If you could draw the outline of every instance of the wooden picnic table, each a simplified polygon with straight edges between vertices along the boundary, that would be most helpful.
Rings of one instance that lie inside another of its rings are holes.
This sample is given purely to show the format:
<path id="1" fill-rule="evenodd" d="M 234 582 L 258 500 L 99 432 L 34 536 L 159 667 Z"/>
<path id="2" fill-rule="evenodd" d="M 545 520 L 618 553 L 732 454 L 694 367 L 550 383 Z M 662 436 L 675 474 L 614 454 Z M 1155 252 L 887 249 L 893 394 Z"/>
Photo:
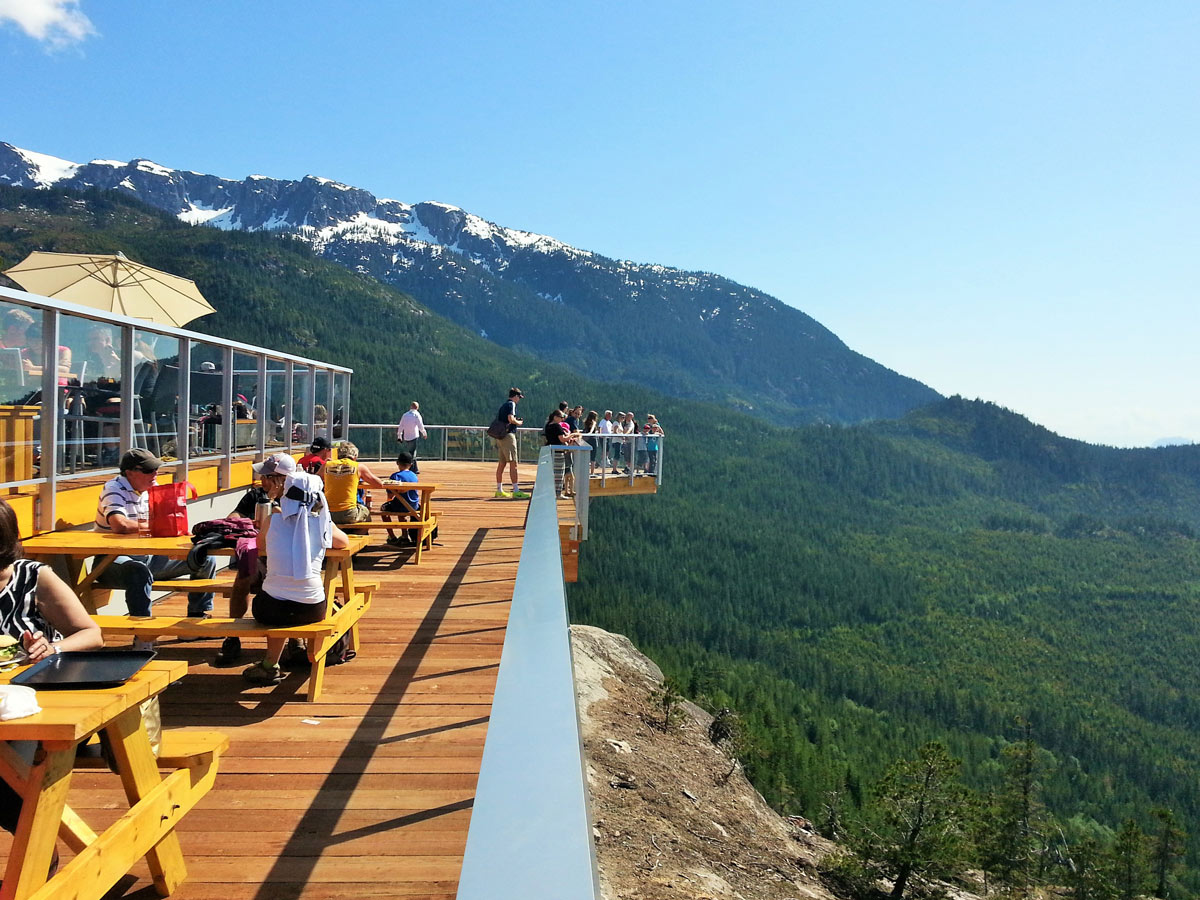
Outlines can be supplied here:
<path id="1" fill-rule="evenodd" d="M 381 509 L 371 510 L 374 515 L 395 517 L 392 521 L 386 522 L 379 520 L 343 524 L 339 526 L 348 533 L 361 530 L 366 531 L 416 530 L 418 537 L 414 563 L 420 565 L 422 549 L 432 549 L 432 536 L 437 524 L 437 517 L 433 511 L 433 493 L 441 487 L 438 483 L 394 481 L 385 479 L 381 487 L 360 482 L 360 486 L 367 491 L 385 491 L 391 498 L 398 499 L 406 507 L 406 511 L 388 512 Z M 413 509 L 406 496 L 410 491 L 419 493 L 418 509 Z M 408 515 L 407 521 L 399 518 Z"/>
<path id="2" fill-rule="evenodd" d="M 97 608 L 93 595 L 94 580 L 118 556 L 164 556 L 174 559 L 186 558 L 193 546 L 190 536 L 159 537 L 98 531 L 60 531 L 41 534 L 21 542 L 25 555 L 34 558 L 62 557 L 73 580 L 72 586 L 88 611 L 94 614 Z M 348 548 L 327 550 L 324 580 L 328 604 L 331 609 L 336 585 L 340 579 L 346 597 L 354 597 L 353 556 L 368 544 L 365 536 L 350 535 Z M 89 573 L 84 571 L 83 561 L 94 556 L 100 556 Z M 215 548 L 211 553 L 231 555 L 233 548 Z"/>
<path id="3" fill-rule="evenodd" d="M 224 735 L 209 733 L 206 749 L 178 761 L 181 767 L 161 778 L 159 767 L 143 722 L 140 704 L 156 695 L 187 672 L 187 663 L 153 660 L 124 684 L 104 689 L 40 690 L 36 695 L 43 712 L 24 718 L 0 722 L 0 775 L 23 799 L 22 811 L 0 890 L 0 900 L 34 900 L 60 896 L 96 900 L 129 872 L 140 858 L 146 857 L 158 894 L 168 896 L 187 877 L 186 867 L 174 827 L 214 783 L 219 755 L 229 744 Z M 130 810 L 99 835 L 66 803 L 78 745 L 100 730 L 107 736 Z M 48 880 L 48 871 L 58 836 L 77 852 L 75 858 Z M 39 744 L 29 764 L 10 746 L 9 741 L 35 741 Z M 0 683 L 6 683 L 23 668 L 0 673 Z"/>

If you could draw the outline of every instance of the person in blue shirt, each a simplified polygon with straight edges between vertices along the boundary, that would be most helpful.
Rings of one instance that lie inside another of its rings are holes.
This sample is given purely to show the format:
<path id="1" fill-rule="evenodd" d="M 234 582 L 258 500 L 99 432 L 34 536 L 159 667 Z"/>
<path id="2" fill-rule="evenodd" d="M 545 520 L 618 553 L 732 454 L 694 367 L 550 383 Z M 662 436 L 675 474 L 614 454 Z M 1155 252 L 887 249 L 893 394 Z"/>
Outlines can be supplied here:
<path id="1" fill-rule="evenodd" d="M 380 507 L 382 521 L 389 522 L 393 516 L 402 521 L 418 517 L 420 508 L 420 492 L 413 490 L 394 495 Z M 418 482 L 418 475 L 411 470 L 415 459 L 411 453 L 402 450 L 396 458 L 397 470 L 390 477 L 391 481 Z M 403 537 L 396 536 L 393 530 L 388 529 L 387 544 L 394 546 L 416 545 L 420 540 L 419 529 L 407 529 Z"/>

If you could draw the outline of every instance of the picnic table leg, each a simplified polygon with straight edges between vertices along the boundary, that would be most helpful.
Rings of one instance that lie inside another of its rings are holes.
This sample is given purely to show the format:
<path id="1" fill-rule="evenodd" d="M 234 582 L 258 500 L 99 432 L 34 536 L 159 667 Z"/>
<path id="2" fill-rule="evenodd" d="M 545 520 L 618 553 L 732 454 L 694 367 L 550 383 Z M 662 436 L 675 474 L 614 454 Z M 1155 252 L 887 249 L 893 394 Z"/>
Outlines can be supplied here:
<path id="1" fill-rule="evenodd" d="M 126 795 L 131 807 L 161 782 L 156 759 L 143 724 L 140 707 L 136 706 L 114 719 L 106 728 Z M 164 897 L 172 893 L 186 878 L 186 867 L 178 838 L 172 830 L 145 855 L 157 892 Z"/>
<path id="2" fill-rule="evenodd" d="M 307 702 L 314 702 L 318 700 L 323 689 L 323 683 L 326 664 L 326 654 L 334 642 L 328 638 L 318 639 L 314 637 L 309 639 L 309 657 L 311 665 L 307 695 Z"/>
<path id="3" fill-rule="evenodd" d="M 17 789 L 23 796 L 23 807 L 8 859 L 0 895 L 1 900 L 26 900 L 46 883 L 69 786 L 75 753 L 75 744 L 51 748 L 39 748 L 23 790 Z"/>
<path id="4" fill-rule="evenodd" d="M 356 602 L 352 559 L 347 560 L 338 562 L 339 572 L 335 572 L 332 577 L 330 590 L 332 595 L 333 591 L 332 580 L 336 580 L 338 574 L 340 573 L 344 597 L 344 604 Z M 349 649 L 357 652 L 359 645 L 357 622 L 349 631 Z M 334 605 L 331 600 L 328 609 L 328 615 L 332 616 L 335 612 Z"/>
<path id="5" fill-rule="evenodd" d="M 98 836 L 92 828 L 69 806 L 64 806 L 59 832 L 59 836 L 73 852 L 78 853 L 96 841 Z"/>

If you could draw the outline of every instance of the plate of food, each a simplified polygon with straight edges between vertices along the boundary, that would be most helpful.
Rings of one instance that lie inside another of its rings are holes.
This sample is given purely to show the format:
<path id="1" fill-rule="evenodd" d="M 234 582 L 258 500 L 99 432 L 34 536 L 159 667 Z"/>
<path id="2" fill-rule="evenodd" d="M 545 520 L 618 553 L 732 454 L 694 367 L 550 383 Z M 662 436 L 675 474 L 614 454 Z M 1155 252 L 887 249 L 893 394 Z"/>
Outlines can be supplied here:
<path id="1" fill-rule="evenodd" d="M 25 661 L 25 654 L 23 646 L 19 640 L 7 635 L 0 634 L 0 672 L 20 665 Z"/>

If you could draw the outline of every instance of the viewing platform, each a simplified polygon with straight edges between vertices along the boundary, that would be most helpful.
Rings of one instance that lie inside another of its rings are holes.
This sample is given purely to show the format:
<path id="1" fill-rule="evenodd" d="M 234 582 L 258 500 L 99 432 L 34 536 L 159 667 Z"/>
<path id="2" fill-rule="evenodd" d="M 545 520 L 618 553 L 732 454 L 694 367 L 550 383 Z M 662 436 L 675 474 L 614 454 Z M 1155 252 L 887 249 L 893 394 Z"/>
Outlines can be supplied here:
<path id="1" fill-rule="evenodd" d="M 440 483 L 441 526 L 436 548 L 418 566 L 404 564 L 413 551 L 370 547 L 355 558 L 357 574 L 380 583 L 370 614 L 362 619 L 360 653 L 350 664 L 329 668 L 320 702 L 304 703 L 302 671 L 272 688 L 251 688 L 241 677 L 242 666 L 220 669 L 210 665 L 220 643 L 159 641 L 159 658 L 188 661 L 188 676 L 160 695 L 164 727 L 222 731 L 231 745 L 221 762 L 215 787 L 178 826 L 189 875 L 172 897 L 221 900 L 369 896 L 455 897 L 521 549 L 528 502 L 492 499 L 494 467 L 483 463 L 423 463 L 421 476 Z M 97 829 L 109 826 L 124 810 L 120 784 L 106 771 L 76 773 L 68 803 Z M 156 897 L 144 861 L 115 896 Z M 158 615 L 184 614 L 185 600 L 178 595 L 155 605 Z M 261 655 L 263 647 L 249 644 L 245 664 Z M 8 853 L 8 836 L 3 834 L 0 853 Z"/>
<path id="2" fill-rule="evenodd" d="M 189 637 L 160 636 L 155 663 L 163 727 L 174 743 L 160 762 L 175 769 L 161 780 L 125 759 L 120 776 L 96 766 L 75 767 L 57 794 L 50 771 L 0 752 L 0 774 L 39 809 L 61 809 L 59 874 L 32 891 L 9 870 L 0 898 L 98 897 L 118 877 L 107 897 L 254 898 L 413 896 L 470 900 L 553 895 L 593 900 L 598 890 L 569 648 L 564 581 L 575 581 L 591 496 L 654 493 L 662 477 L 659 438 L 590 436 L 594 447 L 543 449 L 540 428 L 517 434 L 523 488 L 534 491 L 532 501 L 495 498 L 495 448 L 480 426 L 431 426 L 421 449 L 420 482 L 432 488 L 438 535 L 417 560 L 415 548 L 387 546 L 379 530 L 344 552 L 330 589 L 356 604 L 331 618 L 357 622 L 357 657 L 310 679 L 308 668 L 291 672 L 280 685 L 253 687 L 241 671 L 263 655 L 265 639 L 244 640 L 242 661 L 224 669 L 213 664 L 220 644 L 210 627 L 258 628 L 249 618 L 222 624 L 228 598 L 218 591 L 212 618 L 172 626 Z M 115 368 L 103 383 L 46 369 L 4 381 L 11 420 L 0 431 L 7 466 L 0 481 L 32 556 L 40 539 L 49 555 L 96 539 L 65 539 L 64 531 L 90 530 L 101 486 L 115 475 L 114 449 L 139 445 L 165 457 L 158 482 L 190 481 L 201 495 L 187 507 L 191 524 L 227 514 L 252 480 L 251 463 L 272 453 L 301 454 L 314 434 L 355 440 L 377 474 L 387 476 L 395 454 L 394 425 L 348 425 L 352 370 L 0 289 L 0 307 L 27 309 L 42 333 L 28 353 L 52 359 L 65 335 L 111 333 Z M 216 777 L 153 833 L 144 830 L 192 764 Z M 153 629 L 154 619 L 129 619 L 116 595 L 99 612 L 108 647 L 128 647 L 128 628 Z M 108 702 L 102 688 L 38 694 L 51 706 Z M 45 742 L 38 717 L 0 734 L 0 749 L 29 736 Z M 154 604 L 155 619 L 186 616 L 185 596 L 176 592 Z M 48 861 L 56 812 L 36 813 L 39 851 Z M 219 411 L 236 407 L 246 397 L 250 418 L 224 430 Z M 86 718 L 73 740 L 127 726 Z M 153 835 L 178 843 L 164 878 Z M 582 477 L 589 459 L 621 459 L 624 468 Z M 573 498 L 558 497 L 567 455 L 577 475 Z M 219 756 L 192 763 L 179 748 L 207 743 Z M 21 862 L 22 842 L 0 831 L 0 853 Z M 163 387 L 151 396 L 144 379 L 150 370 Z"/>

